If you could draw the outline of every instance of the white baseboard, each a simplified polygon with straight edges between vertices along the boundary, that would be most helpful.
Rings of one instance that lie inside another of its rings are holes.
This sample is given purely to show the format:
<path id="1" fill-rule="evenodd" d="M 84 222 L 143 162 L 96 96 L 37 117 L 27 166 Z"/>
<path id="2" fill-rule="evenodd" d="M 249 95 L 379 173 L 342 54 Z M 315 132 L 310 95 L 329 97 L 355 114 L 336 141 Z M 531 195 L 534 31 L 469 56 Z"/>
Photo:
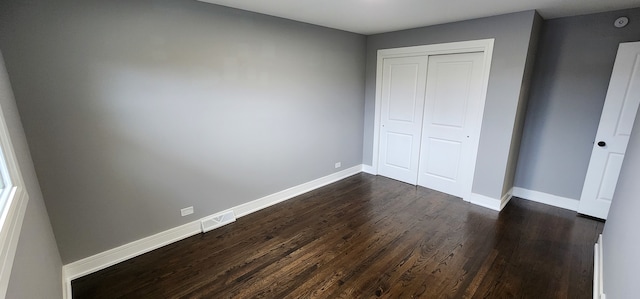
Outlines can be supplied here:
<path id="1" fill-rule="evenodd" d="M 600 235 L 597 242 L 594 247 L 594 268 L 593 291 L 593 299 L 602 299 L 606 298 L 603 288 L 603 248 L 602 233 Z"/>
<path id="2" fill-rule="evenodd" d="M 63 266 L 63 271 L 68 280 L 72 280 L 87 275 L 116 264 L 172 243 L 194 235 L 201 232 L 200 219 L 159 233 L 94 255 Z"/>
<path id="3" fill-rule="evenodd" d="M 201 232 L 201 219 L 194 221 L 124 245 L 108 250 L 86 258 L 64 265 L 62 270 L 63 284 L 63 299 L 72 299 L 72 294 L 71 281 L 78 278 L 95 272 L 169 244 L 192 236 Z M 362 172 L 364 166 L 358 165 L 329 175 L 267 196 L 261 198 L 232 208 L 235 214 L 239 217 L 245 216 L 252 213 L 337 181 L 356 174 Z M 210 217 L 207 216 L 202 219 Z"/>
<path id="4" fill-rule="evenodd" d="M 377 171 L 373 168 L 374 167 L 369 165 L 363 164 L 362 167 L 362 171 L 369 174 L 376 175 L 377 175 Z"/>
<path id="5" fill-rule="evenodd" d="M 579 204 L 579 200 L 563 197 L 542 192 L 526 189 L 518 187 L 513 187 L 513 196 L 553 206 L 570 210 L 577 211 Z"/>
<path id="6" fill-rule="evenodd" d="M 340 171 L 318 179 L 272 194 L 250 202 L 232 208 L 237 216 L 238 218 L 252 213 L 297 196 L 329 184 L 340 180 L 358 173 L 362 172 L 362 165 L 359 165 Z"/>
<path id="7" fill-rule="evenodd" d="M 470 194 L 469 198 L 465 199 L 464 200 L 476 205 L 477 205 L 497 211 L 501 211 L 508 203 L 512 199 L 513 188 L 503 195 L 501 199 L 497 199 L 493 198 L 483 195 L 475 193 Z"/>
<path id="8" fill-rule="evenodd" d="M 512 187 L 507 193 L 503 195 L 500 202 L 500 210 L 502 210 L 509 202 L 513 196 L 513 192 L 514 188 Z"/>
<path id="9" fill-rule="evenodd" d="M 468 199 L 463 199 L 473 204 L 477 205 L 497 211 L 501 211 L 501 200 L 482 195 L 475 193 L 471 193 Z"/>
<path id="10" fill-rule="evenodd" d="M 464 198 L 464 200 L 476 205 L 490 209 L 500 212 L 508 204 L 511 199 L 511 195 L 513 192 L 513 188 L 512 188 L 499 199 L 494 198 L 480 194 L 476 193 L 471 193 L 468 198 Z"/>

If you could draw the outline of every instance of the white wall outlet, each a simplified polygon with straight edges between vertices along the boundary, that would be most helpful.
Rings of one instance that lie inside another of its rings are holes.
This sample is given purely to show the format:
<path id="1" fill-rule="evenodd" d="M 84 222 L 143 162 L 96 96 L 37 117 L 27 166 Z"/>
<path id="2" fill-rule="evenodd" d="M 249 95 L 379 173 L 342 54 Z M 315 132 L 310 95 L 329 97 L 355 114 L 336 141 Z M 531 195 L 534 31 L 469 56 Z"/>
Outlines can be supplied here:
<path id="1" fill-rule="evenodd" d="M 336 162 L 335 164 L 335 168 L 340 168 L 341 166 L 341 162 Z"/>
<path id="2" fill-rule="evenodd" d="M 192 206 L 185 208 L 181 209 L 181 216 L 186 216 L 194 213 L 194 209 L 193 206 Z"/>

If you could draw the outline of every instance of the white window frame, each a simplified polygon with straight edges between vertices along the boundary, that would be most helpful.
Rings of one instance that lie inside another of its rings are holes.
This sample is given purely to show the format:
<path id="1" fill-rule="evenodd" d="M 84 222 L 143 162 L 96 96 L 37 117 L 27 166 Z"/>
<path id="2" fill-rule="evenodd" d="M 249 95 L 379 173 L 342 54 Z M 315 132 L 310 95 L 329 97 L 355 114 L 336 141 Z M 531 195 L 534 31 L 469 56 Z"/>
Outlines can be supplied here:
<path id="1" fill-rule="evenodd" d="M 5 298 L 11 273 L 21 229 L 29 198 L 25 188 L 23 178 L 18 163 L 1 107 L 0 108 L 0 173 L 5 186 L 0 193 L 0 298 Z"/>

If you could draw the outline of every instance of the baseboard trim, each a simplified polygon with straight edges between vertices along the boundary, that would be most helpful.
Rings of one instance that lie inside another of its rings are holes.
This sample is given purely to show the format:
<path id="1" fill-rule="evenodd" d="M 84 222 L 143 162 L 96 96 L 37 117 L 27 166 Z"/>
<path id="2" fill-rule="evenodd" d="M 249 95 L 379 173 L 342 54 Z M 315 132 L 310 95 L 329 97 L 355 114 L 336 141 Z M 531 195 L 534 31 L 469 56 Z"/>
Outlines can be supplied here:
<path id="1" fill-rule="evenodd" d="M 594 246 L 594 268 L 593 291 L 593 299 L 602 299 L 606 298 L 603 288 L 603 247 L 602 234 L 600 234 L 598 240 Z"/>
<path id="2" fill-rule="evenodd" d="M 86 258 L 64 265 L 62 270 L 63 296 L 64 299 L 72 299 L 72 294 L 71 281 L 78 278 L 98 271 L 121 262 L 143 254 L 161 247 L 192 236 L 202 231 L 201 220 L 211 216 L 207 216 L 197 220 L 121 246 L 108 250 Z M 284 201 L 313 190 L 354 175 L 363 171 L 363 165 L 357 165 L 352 167 L 326 176 L 255 200 L 232 208 L 237 217 L 242 217 Z"/>
<path id="3" fill-rule="evenodd" d="M 501 210 L 507 205 L 512 198 L 513 196 L 513 192 L 514 188 L 511 188 L 506 194 L 505 193 L 501 199 L 500 207 L 500 211 Z"/>
<path id="4" fill-rule="evenodd" d="M 563 197 L 542 192 L 526 189 L 518 187 L 513 187 L 513 196 L 536 202 L 545 204 L 557 207 L 574 211 L 578 211 L 579 200 Z"/>
<path id="5" fill-rule="evenodd" d="M 362 167 L 362 171 L 369 174 L 376 175 L 377 175 L 377 171 L 373 168 L 375 167 L 369 165 L 363 164 Z"/>
<path id="6" fill-rule="evenodd" d="M 67 279 L 72 280 L 95 272 L 108 267 L 129 259 L 143 254 L 161 247 L 197 234 L 201 232 L 200 219 L 159 233 L 97 254 L 63 266 L 63 272 Z"/>
<path id="7" fill-rule="evenodd" d="M 340 171 L 318 179 L 272 194 L 250 202 L 232 208 L 237 216 L 239 218 L 257 211 L 305 193 L 332 183 L 353 175 L 362 172 L 362 165 L 358 165 L 353 167 Z"/>
<path id="8" fill-rule="evenodd" d="M 468 199 L 469 200 L 465 199 L 465 200 L 473 204 L 497 211 L 501 211 L 501 200 L 497 199 L 475 193 L 471 193 Z"/>
<path id="9" fill-rule="evenodd" d="M 468 201 L 473 204 L 477 205 L 497 211 L 501 211 L 509 202 L 512 198 L 513 188 L 505 194 L 499 199 L 492 198 L 487 196 L 475 193 L 471 193 L 469 197 L 462 200 Z"/>

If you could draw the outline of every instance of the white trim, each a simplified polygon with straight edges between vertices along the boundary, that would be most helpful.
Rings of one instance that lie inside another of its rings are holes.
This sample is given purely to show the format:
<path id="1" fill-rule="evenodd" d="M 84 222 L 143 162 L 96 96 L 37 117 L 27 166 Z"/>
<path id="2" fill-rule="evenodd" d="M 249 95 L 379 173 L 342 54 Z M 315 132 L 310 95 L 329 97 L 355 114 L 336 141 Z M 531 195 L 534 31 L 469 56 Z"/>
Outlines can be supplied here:
<path id="1" fill-rule="evenodd" d="M 200 219 L 159 233 L 94 255 L 63 266 L 63 271 L 68 280 L 72 280 L 87 275 L 116 264 L 172 243 L 197 234 L 201 232 Z"/>
<path id="2" fill-rule="evenodd" d="M 62 270 L 63 282 L 63 298 L 68 299 L 72 299 L 72 294 L 71 281 L 80 277 L 87 275 L 169 244 L 202 232 L 201 221 L 212 216 L 207 216 L 200 219 L 118 247 L 108 250 L 86 258 L 64 265 Z M 360 165 L 355 166 L 323 177 L 261 198 L 232 208 L 233 212 L 239 217 L 244 216 L 329 184 L 343 179 L 361 172 L 364 166 Z"/>
<path id="3" fill-rule="evenodd" d="M 72 299 L 72 294 L 71 279 L 68 279 L 65 274 L 64 272 L 64 268 L 63 266 L 62 277 L 62 288 L 63 294 L 62 298 L 65 299 Z"/>
<path id="4" fill-rule="evenodd" d="M 234 207 L 233 209 L 238 218 L 249 214 L 268 207 L 278 203 L 321 187 L 340 180 L 358 173 L 362 172 L 362 165 L 358 165 L 353 167 L 340 171 L 318 179 L 275 193 L 253 201 Z"/>
<path id="5" fill-rule="evenodd" d="M 492 198 L 487 196 L 471 192 L 469 197 L 462 199 L 464 200 L 476 205 L 477 205 L 497 211 L 501 211 L 509 202 L 513 196 L 513 192 L 514 188 L 511 189 L 499 199 Z"/>
<path id="6" fill-rule="evenodd" d="M 484 112 L 492 58 L 493 54 L 494 39 L 488 39 L 446 43 L 417 46 L 378 50 L 377 60 L 375 104 L 374 121 L 374 130 L 372 156 L 372 170 L 370 173 L 378 173 L 380 121 L 381 115 L 383 62 L 385 58 L 416 56 L 427 55 L 425 56 L 448 54 L 479 52 L 484 52 L 482 87 L 480 102 L 479 117 L 477 118 L 478 124 L 473 124 L 476 128 L 475 138 L 471 141 L 475 150 L 472 156 L 473 165 L 470 165 L 471 177 L 463 193 L 472 196 L 472 187 L 479 144 L 479 139 Z"/>
<path id="7" fill-rule="evenodd" d="M 606 298 L 603 287 L 603 245 L 602 234 L 600 234 L 598 240 L 594 246 L 594 268 L 593 291 L 593 299 L 602 299 Z"/>
<path id="8" fill-rule="evenodd" d="M 6 200 L 0 207 L 0 298 L 4 298 L 6 294 L 17 247 L 25 213 L 29 198 L 24 186 L 24 183 L 7 126 L 4 118 L 4 114 L 0 106 L 0 156 L 3 179 L 5 183 L 4 189 L 8 189 L 3 193 L 7 195 Z"/>
<path id="9" fill-rule="evenodd" d="M 495 199 L 490 197 L 475 193 L 470 193 L 470 196 L 464 199 L 464 200 L 476 205 L 477 205 L 490 209 L 497 211 L 500 211 L 502 207 L 501 202 L 503 202 L 499 199 Z"/>
<path id="10" fill-rule="evenodd" d="M 363 164 L 362 167 L 362 171 L 369 174 L 376 175 L 377 175 L 377 173 L 376 169 L 373 168 L 373 166 Z"/>
<path id="11" fill-rule="evenodd" d="M 501 210 L 507 205 L 513 196 L 513 192 L 514 188 L 512 187 L 506 194 L 505 193 L 501 199 L 500 207 L 500 211 Z"/>
<path id="12" fill-rule="evenodd" d="M 536 202 L 574 211 L 577 211 L 579 204 L 579 200 L 559 196 L 537 191 L 522 188 L 518 187 L 513 187 L 513 196 Z"/>
<path id="13" fill-rule="evenodd" d="M 25 191 L 17 192 L 23 188 L 14 186 L 10 192 L 9 197 L 10 201 L 3 212 L 2 221 L 2 231 L 0 255 L 0 264 L 2 265 L 0 269 L 0 297 L 3 298 L 6 294 L 16 251 L 23 222 L 29 198 Z"/>

